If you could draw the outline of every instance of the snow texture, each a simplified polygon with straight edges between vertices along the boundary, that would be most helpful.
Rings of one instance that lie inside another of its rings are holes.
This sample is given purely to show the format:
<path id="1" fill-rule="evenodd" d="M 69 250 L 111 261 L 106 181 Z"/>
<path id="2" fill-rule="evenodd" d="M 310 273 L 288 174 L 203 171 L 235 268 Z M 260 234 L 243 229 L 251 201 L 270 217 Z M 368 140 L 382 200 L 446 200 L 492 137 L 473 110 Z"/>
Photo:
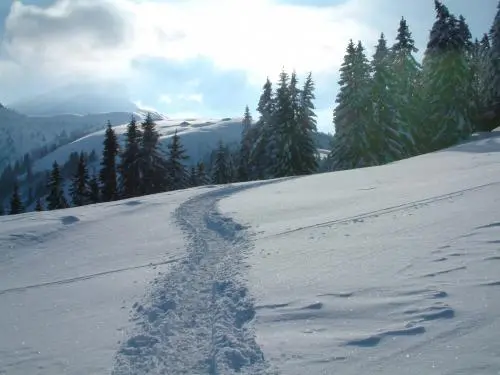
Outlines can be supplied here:
<path id="1" fill-rule="evenodd" d="M 500 217 L 500 133 L 496 131 L 453 148 L 377 167 L 264 182 L 198 188 L 60 211 L 32 213 L 0 218 L 0 374 L 110 374 L 267 374 L 385 374 L 498 374 L 500 367 L 500 272 Z"/>
<path id="2" fill-rule="evenodd" d="M 228 194 L 248 188 L 248 186 L 221 189 L 195 197 L 183 203 L 175 213 L 175 219 L 187 238 L 189 251 L 184 261 L 180 262 L 165 278 L 156 280 L 151 295 L 145 304 L 135 304 L 136 332 L 125 342 L 118 354 L 113 375 L 124 375 L 150 372 L 174 374 L 265 374 L 267 368 L 262 351 L 255 340 L 251 322 L 255 315 L 253 300 L 242 277 L 244 268 L 242 258 L 250 248 L 248 240 L 241 232 L 244 228 L 218 212 L 216 207 L 219 200 Z"/>

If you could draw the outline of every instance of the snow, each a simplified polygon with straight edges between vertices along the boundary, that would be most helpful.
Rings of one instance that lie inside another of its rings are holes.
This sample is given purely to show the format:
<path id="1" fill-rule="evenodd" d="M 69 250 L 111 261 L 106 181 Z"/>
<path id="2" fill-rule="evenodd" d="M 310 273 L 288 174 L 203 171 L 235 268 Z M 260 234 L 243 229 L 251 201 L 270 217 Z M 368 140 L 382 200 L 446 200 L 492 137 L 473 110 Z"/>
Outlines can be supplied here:
<path id="1" fill-rule="evenodd" d="M 497 374 L 500 370 L 500 276 L 499 267 L 500 203 L 500 135 L 499 131 L 447 150 L 373 168 L 269 181 L 205 187 L 80 208 L 0 218 L 0 374 L 194 374 Z"/>
<path id="2" fill-rule="evenodd" d="M 238 118 L 226 120 L 214 119 L 168 119 L 159 114 L 153 114 L 162 145 L 162 149 L 166 150 L 171 138 L 176 130 L 181 139 L 182 144 L 190 157 L 190 161 L 194 164 L 204 157 L 218 146 L 219 139 L 225 143 L 240 142 L 242 127 L 241 123 L 242 119 Z M 103 148 L 103 144 L 105 129 L 91 133 L 73 142 L 58 148 L 53 152 L 36 162 L 33 168 L 34 171 L 42 171 L 51 169 L 53 162 L 56 161 L 60 164 L 65 163 L 72 152 L 84 152 L 91 153 L 94 149 L 98 155 L 101 155 Z M 112 124 L 120 142 L 124 142 L 124 135 L 127 129 L 127 123 L 118 125 Z M 140 118 L 146 116 L 141 112 L 136 112 L 135 115 Z"/>

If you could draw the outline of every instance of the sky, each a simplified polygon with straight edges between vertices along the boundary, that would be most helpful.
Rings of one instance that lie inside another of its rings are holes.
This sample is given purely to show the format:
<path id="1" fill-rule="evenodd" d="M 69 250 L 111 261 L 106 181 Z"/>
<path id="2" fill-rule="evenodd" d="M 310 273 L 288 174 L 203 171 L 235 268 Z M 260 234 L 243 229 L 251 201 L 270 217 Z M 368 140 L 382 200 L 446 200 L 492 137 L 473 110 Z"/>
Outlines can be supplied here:
<path id="1" fill-rule="evenodd" d="M 421 54 L 434 19 L 434 0 L 122 0 L 0 0 L 0 103 L 9 103 L 73 83 L 101 81 L 118 82 L 117 90 L 127 90 L 130 99 L 145 109 L 154 109 L 172 117 L 229 117 L 241 115 L 248 104 L 253 115 L 258 116 L 255 109 L 263 84 L 268 76 L 275 83 L 281 70 L 296 71 L 302 83 L 307 72 L 312 72 L 316 85 L 316 110 L 319 130 L 333 132 L 332 113 L 338 88 L 338 73 L 349 39 L 362 40 L 370 56 L 381 32 L 393 43 L 401 16 L 406 18 Z M 490 29 L 499 0 L 444 0 L 452 13 L 464 15 L 474 36 L 479 37 Z"/>

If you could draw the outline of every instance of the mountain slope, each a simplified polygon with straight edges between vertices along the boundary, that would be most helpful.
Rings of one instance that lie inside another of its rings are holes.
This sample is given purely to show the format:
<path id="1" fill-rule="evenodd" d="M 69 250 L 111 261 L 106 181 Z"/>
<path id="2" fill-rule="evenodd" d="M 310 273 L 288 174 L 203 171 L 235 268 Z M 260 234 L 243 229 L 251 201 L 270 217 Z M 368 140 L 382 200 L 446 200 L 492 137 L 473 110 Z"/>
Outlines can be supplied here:
<path id="1" fill-rule="evenodd" d="M 81 208 L 0 218 L 0 333 L 0 373 L 14 374 L 95 373 L 128 374 L 132 373 L 241 374 L 444 374 L 495 373 L 499 370 L 500 278 L 498 271 L 500 143 L 499 132 L 489 137 L 438 152 L 379 167 L 271 181 L 198 188 Z"/>
<path id="2" fill-rule="evenodd" d="M 114 123 L 124 123 L 130 119 L 131 113 L 123 112 L 95 114 L 82 116 L 78 115 L 66 115 L 30 117 L 16 112 L 4 107 L 0 107 L 0 170 L 8 164 L 20 159 L 24 154 L 40 148 L 47 147 L 55 143 L 64 144 L 74 138 L 78 138 L 85 134 L 91 133 L 99 129 L 103 129 L 108 120 Z"/>
<path id="3" fill-rule="evenodd" d="M 215 148 L 220 140 L 229 143 L 239 142 L 241 135 L 241 118 L 219 120 L 211 119 L 192 119 L 182 120 L 170 119 L 156 120 L 157 128 L 160 134 L 161 147 L 165 152 L 173 134 L 177 131 L 181 138 L 182 143 L 190 157 L 190 161 L 195 163 L 204 157 Z M 34 170 L 39 171 L 51 168 L 54 159 L 61 163 L 66 161 L 71 153 L 84 151 L 90 153 L 93 149 L 100 155 L 103 149 L 103 143 L 105 130 L 101 130 L 85 136 L 69 144 L 60 147 L 42 159 L 35 163 Z M 123 145 L 127 125 L 126 123 L 113 127 L 120 141 Z"/>

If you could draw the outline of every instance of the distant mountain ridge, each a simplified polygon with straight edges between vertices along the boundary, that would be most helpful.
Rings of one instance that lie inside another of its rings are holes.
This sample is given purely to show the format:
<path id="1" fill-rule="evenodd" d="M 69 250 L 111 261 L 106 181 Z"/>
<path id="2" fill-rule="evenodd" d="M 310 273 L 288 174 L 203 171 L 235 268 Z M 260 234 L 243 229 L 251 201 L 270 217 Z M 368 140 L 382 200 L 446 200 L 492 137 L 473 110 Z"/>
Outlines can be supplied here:
<path id="1" fill-rule="evenodd" d="M 134 103 L 130 101 L 126 87 L 122 84 L 116 83 L 89 82 L 89 83 L 68 84 L 38 95 L 8 103 L 8 107 L 26 115 L 33 116 L 50 116 L 71 114 L 80 115 L 115 112 L 134 112 L 140 110 Z"/>

